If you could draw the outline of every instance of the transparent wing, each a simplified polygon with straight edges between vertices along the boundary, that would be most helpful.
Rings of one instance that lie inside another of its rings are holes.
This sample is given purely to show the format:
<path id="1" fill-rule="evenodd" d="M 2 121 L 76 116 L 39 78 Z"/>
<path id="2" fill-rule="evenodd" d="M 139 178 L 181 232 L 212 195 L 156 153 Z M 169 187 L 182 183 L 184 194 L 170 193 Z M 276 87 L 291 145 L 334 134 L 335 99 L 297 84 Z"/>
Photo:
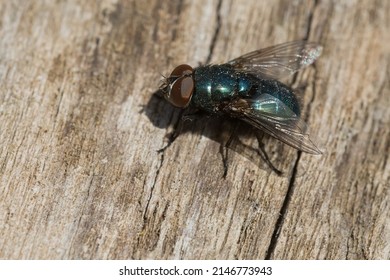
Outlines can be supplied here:
<path id="1" fill-rule="evenodd" d="M 262 94 L 259 98 L 253 99 L 239 99 L 229 104 L 227 108 L 227 113 L 241 119 L 246 122 L 287 144 L 301 151 L 313 154 L 320 154 L 322 153 L 309 138 L 309 136 L 306 132 L 306 124 L 290 109 L 282 102 L 278 99 L 268 94 Z"/>
<path id="2" fill-rule="evenodd" d="M 262 78 L 271 79 L 279 79 L 291 75 L 301 69 L 313 63 L 320 55 L 322 51 L 322 47 L 318 44 L 304 41 L 293 41 L 262 49 L 251 52 L 228 62 L 231 65 L 237 70 L 251 73 Z"/>

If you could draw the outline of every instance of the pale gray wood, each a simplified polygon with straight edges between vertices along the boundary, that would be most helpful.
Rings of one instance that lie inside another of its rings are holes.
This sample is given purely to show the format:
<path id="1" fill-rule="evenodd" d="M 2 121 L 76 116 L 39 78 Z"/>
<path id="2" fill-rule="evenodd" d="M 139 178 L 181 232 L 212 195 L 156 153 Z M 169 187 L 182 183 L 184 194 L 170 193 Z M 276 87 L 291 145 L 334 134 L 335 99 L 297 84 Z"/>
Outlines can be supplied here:
<path id="1" fill-rule="evenodd" d="M 0 258 L 7 259 L 330 259 L 390 259 L 390 202 L 389 198 L 390 164 L 388 158 L 390 148 L 390 44 L 390 3 L 386 1 L 135 1 L 0 1 Z M 201 124 L 194 124 L 163 153 L 156 152 L 167 143 L 166 137 L 178 121 L 179 113 L 163 100 L 150 97 L 157 90 L 161 74 L 168 75 L 177 64 L 186 63 L 196 66 L 200 63 L 222 62 L 252 50 L 296 39 L 308 39 L 322 44 L 325 51 L 315 65 L 302 72 L 289 82 L 302 88 L 305 114 L 312 136 L 324 151 L 322 156 L 307 155 L 266 138 L 266 144 L 273 162 L 286 173 L 282 177 L 256 165 L 259 157 L 248 158 L 242 153 L 230 153 L 227 179 L 221 179 L 223 172 L 219 141 L 227 135 L 226 123 L 213 122 L 202 130 Z"/>

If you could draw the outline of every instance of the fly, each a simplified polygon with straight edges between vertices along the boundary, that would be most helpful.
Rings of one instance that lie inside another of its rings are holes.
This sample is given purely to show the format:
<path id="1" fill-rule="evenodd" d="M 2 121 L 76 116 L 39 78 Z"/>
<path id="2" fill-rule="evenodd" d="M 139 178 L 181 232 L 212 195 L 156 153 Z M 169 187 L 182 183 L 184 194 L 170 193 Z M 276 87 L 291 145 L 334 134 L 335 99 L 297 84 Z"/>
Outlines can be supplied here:
<path id="1" fill-rule="evenodd" d="M 161 89 L 166 100 L 176 107 L 184 109 L 194 109 L 212 116 L 227 116 L 241 120 L 279 140 L 301 151 L 312 154 L 320 154 L 321 152 L 310 139 L 306 131 L 306 125 L 301 118 L 301 110 L 296 93 L 279 80 L 286 77 L 311 64 L 320 56 L 322 48 L 319 44 L 302 41 L 294 41 L 254 51 L 222 64 L 202 66 L 195 68 L 185 64 L 177 66 L 172 72 L 169 77 L 165 79 Z M 167 146 L 171 144 L 178 135 L 176 131 Z M 183 118 L 189 118 L 185 114 Z"/>

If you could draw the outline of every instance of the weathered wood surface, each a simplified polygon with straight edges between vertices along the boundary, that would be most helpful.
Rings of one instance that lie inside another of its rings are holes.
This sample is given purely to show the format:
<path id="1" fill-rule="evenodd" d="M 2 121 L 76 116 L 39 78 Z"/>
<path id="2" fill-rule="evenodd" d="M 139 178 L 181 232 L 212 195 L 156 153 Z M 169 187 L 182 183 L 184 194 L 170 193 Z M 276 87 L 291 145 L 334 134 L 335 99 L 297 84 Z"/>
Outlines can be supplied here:
<path id="1" fill-rule="evenodd" d="M 0 257 L 4 259 L 216 259 L 390 259 L 390 254 L 390 79 L 390 1 L 169 1 L 6 1 L 2 0 L 0 6 Z M 207 126 L 197 134 L 191 129 L 162 154 L 155 152 L 166 144 L 166 137 L 178 120 L 179 112 L 163 100 L 152 98 L 162 74 L 167 74 L 179 63 L 197 64 L 223 61 L 252 50 L 287 41 L 306 38 L 323 44 L 325 50 L 318 62 L 294 78 L 294 85 L 305 84 L 304 99 L 312 136 L 325 151 L 322 157 L 302 154 L 283 145 L 273 146 L 274 141 L 268 141 L 269 148 L 278 147 L 271 157 L 286 173 L 280 177 L 256 165 L 241 154 L 231 153 L 227 178 L 221 179 L 223 170 L 218 140 L 218 126 Z"/>

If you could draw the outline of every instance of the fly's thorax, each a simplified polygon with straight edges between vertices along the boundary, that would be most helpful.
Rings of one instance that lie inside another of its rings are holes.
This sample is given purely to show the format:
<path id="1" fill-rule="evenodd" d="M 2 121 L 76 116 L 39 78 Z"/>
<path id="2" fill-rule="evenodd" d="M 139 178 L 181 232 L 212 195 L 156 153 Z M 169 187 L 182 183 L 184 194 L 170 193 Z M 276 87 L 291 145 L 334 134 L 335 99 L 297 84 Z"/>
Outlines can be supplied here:
<path id="1" fill-rule="evenodd" d="M 217 113 L 220 103 L 231 99 L 237 94 L 237 78 L 236 73 L 232 67 L 228 65 L 212 65 L 210 66 L 204 66 L 196 68 L 194 72 L 195 90 L 191 101 L 194 106 L 211 113 Z"/>

